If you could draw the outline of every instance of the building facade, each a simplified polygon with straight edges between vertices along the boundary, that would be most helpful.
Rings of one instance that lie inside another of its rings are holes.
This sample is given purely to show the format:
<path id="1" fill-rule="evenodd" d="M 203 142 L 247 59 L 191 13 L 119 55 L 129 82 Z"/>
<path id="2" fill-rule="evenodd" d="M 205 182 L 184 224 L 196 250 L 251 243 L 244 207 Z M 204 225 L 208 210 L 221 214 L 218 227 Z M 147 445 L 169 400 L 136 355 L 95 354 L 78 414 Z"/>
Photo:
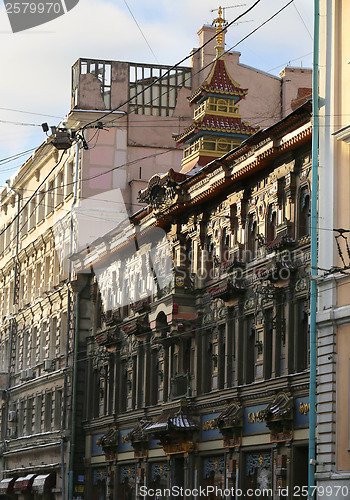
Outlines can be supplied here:
<path id="1" fill-rule="evenodd" d="M 349 289 L 347 276 L 349 263 L 347 250 L 348 246 L 349 212 L 348 194 L 349 184 L 349 143 L 350 137 L 348 116 L 350 105 L 347 88 L 350 76 L 347 54 L 350 46 L 350 39 L 346 28 L 349 6 L 346 2 L 330 2 L 321 0 L 320 5 L 320 74 L 319 103 L 320 112 L 319 149 L 318 265 L 319 266 L 317 328 L 318 337 L 317 370 L 317 453 L 316 478 L 318 487 L 328 488 L 331 498 L 336 498 L 337 490 L 346 496 L 350 488 L 349 423 Z"/>
<path id="2" fill-rule="evenodd" d="M 165 176 L 154 176 L 139 197 L 149 205 L 131 218 L 131 229 L 115 231 L 74 257 L 74 269 L 88 280 L 83 293 L 87 304 L 92 303 L 89 337 L 85 348 L 89 372 L 84 422 L 85 444 L 84 462 L 87 499 L 138 499 L 149 489 L 149 498 L 175 497 L 175 490 L 168 494 L 167 487 L 190 488 L 209 487 L 209 498 L 220 498 L 215 489 L 267 489 L 266 496 L 279 499 L 282 487 L 288 499 L 304 495 L 307 482 L 309 360 L 308 329 L 310 254 L 309 223 L 311 140 L 310 104 L 307 103 L 279 123 L 250 137 L 234 150 L 190 176 L 169 171 Z"/>
<path id="3" fill-rule="evenodd" d="M 254 150 L 269 158 L 269 136 L 264 133 L 237 151 L 241 163 L 243 156 L 268 172 L 258 185 L 250 174 L 248 187 L 240 180 L 228 189 L 236 160 L 225 159 L 227 172 L 214 166 L 190 182 L 181 171 L 182 153 L 171 138 L 193 124 L 187 100 L 211 71 L 216 43 L 215 39 L 199 51 L 193 51 L 189 67 L 178 67 L 157 83 L 171 67 L 80 58 L 72 68 L 72 105 L 69 113 L 1 191 L 0 254 L 0 356 L 2 396 L 1 435 L 2 480 L 0 490 L 24 498 L 60 499 L 122 494 L 127 497 L 142 474 L 168 485 L 170 468 L 177 473 L 175 481 L 198 485 L 204 466 L 208 481 L 231 480 L 245 477 L 239 438 L 255 452 L 271 453 L 270 434 L 259 412 L 275 399 L 273 389 L 266 389 L 266 399 L 257 395 L 269 373 L 274 374 L 273 386 L 282 390 L 278 405 L 285 404 L 291 421 L 295 418 L 291 404 L 298 404 L 285 382 L 291 373 L 307 418 L 307 371 L 290 343 L 283 367 L 277 361 L 283 341 L 277 340 L 271 359 L 255 350 L 268 328 L 277 331 L 276 318 L 288 313 L 275 313 L 275 299 L 264 297 L 270 322 L 256 315 L 253 282 L 255 262 L 267 263 L 270 253 L 257 240 L 271 219 L 270 242 L 286 216 L 294 229 L 300 170 L 303 174 L 305 205 L 307 201 L 307 155 L 286 161 L 283 155 L 297 150 L 292 136 L 281 149 L 281 172 L 274 181 L 270 175 L 276 164 L 266 165 Z M 223 54 L 228 71 L 249 91 L 249 100 L 242 101 L 239 120 L 253 118 L 252 130 L 278 122 L 304 99 L 299 89 L 310 87 L 310 71 L 287 68 L 280 79 L 239 63 L 239 52 Z M 159 223 L 159 229 L 172 238 L 170 250 L 158 232 L 160 248 L 149 247 L 136 263 L 127 253 L 124 261 L 141 269 L 134 277 L 144 287 L 130 298 L 131 289 L 119 268 L 108 278 L 109 255 L 98 255 L 94 269 L 94 283 L 89 273 L 79 273 L 79 264 L 72 271 L 70 258 L 74 253 L 82 258 L 81 269 L 88 269 L 84 249 L 121 225 L 132 240 L 135 222 L 130 225 L 128 215 L 137 212 L 133 221 L 140 221 L 141 229 L 158 226 L 157 209 L 173 218 L 176 212 L 185 222 Z M 191 222 L 186 220 L 184 195 L 192 208 L 230 191 L 229 197 L 206 211 L 193 210 Z M 258 197 L 267 198 L 262 182 L 274 189 L 274 205 L 259 214 L 254 204 Z M 159 418 L 167 421 L 160 436 L 150 428 L 135 429 L 139 418 L 147 417 L 147 426 Z M 126 453 L 120 465 L 106 466 L 106 457 L 115 451 L 115 437 L 121 438 L 117 449 Z M 176 446 L 194 446 L 169 461 L 163 446 Z M 262 431 L 260 445 L 241 430 L 254 424 Z M 142 277 L 143 262 L 154 262 L 159 276 Z M 200 46 L 216 33 L 214 27 L 203 26 L 199 32 Z M 99 283 L 112 279 L 116 291 L 105 297 Z M 226 417 L 226 402 L 216 396 L 227 390 L 234 418 Z M 298 421 L 296 433 L 299 445 L 303 443 L 306 420 Z M 256 369 L 249 372 L 240 355 L 256 358 Z M 207 459 L 205 467 L 197 454 L 201 434 Z M 212 284 L 205 278 L 192 276 L 207 267 L 213 274 Z M 306 148 L 306 131 L 294 139 L 301 149 Z M 296 260 L 308 247 L 307 240 L 292 253 Z M 120 340 L 120 349 L 110 348 L 105 336 Z M 234 463 L 241 469 L 229 479 L 226 468 Z M 242 399 L 238 387 L 252 385 L 246 392 L 248 399 Z M 294 246 L 298 234 L 293 230 L 286 238 Z M 280 196 L 284 189 L 289 196 L 286 210 Z M 272 454 L 266 461 L 270 482 L 272 467 Z M 181 415 L 179 428 L 172 424 L 175 413 Z M 236 273 L 248 271 L 236 287 Z M 252 464 L 252 480 L 257 482 L 258 469 Z M 153 462 L 142 464 L 145 449 Z M 291 441 L 292 425 L 287 425 L 288 435 L 284 443 Z M 300 304 L 306 294 L 307 286 L 300 289 Z M 230 443 L 223 452 L 221 435 Z M 101 308 L 102 295 L 107 304 L 122 304 Z M 277 456 L 288 456 L 288 444 Z M 241 252 L 252 251 L 252 259 L 246 259 Z M 291 188 L 284 187 L 284 176 L 290 180 Z M 195 331 L 206 331 L 199 342 Z M 174 262 L 180 274 L 170 274 Z M 180 196 L 179 206 L 173 203 L 173 196 Z M 239 320 L 247 314 L 252 324 Z M 228 293 L 220 292 L 222 279 Z M 230 111 L 217 108 L 218 116 Z M 272 145 L 272 158 L 279 156 Z M 207 264 L 201 254 L 207 249 Z M 171 263 L 165 257 L 171 249 Z M 138 447 L 140 459 L 133 458 Z"/>

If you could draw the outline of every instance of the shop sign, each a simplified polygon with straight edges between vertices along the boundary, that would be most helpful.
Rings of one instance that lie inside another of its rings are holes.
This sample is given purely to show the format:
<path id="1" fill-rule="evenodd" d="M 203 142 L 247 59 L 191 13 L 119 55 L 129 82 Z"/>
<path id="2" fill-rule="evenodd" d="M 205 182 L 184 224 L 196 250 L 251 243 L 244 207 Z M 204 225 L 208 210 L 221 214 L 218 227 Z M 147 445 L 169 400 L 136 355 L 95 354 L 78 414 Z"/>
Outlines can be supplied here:
<path id="1" fill-rule="evenodd" d="M 304 426 L 308 426 L 309 424 L 309 414 L 310 408 L 309 401 L 309 397 L 307 396 L 308 397 L 296 398 L 295 401 L 295 426 L 299 427 Z"/>
<path id="2" fill-rule="evenodd" d="M 244 434 L 252 434 L 264 432 L 270 432 L 262 416 L 262 412 L 266 407 L 266 405 L 257 405 L 253 406 L 244 408 Z"/>
<path id="3" fill-rule="evenodd" d="M 120 452 L 129 451 L 133 450 L 132 444 L 131 443 L 128 438 L 128 434 L 133 430 L 133 428 L 129 428 L 129 429 L 120 430 L 119 435 L 119 446 L 118 448 Z"/>
<path id="4" fill-rule="evenodd" d="M 221 414 L 219 413 L 210 413 L 212 414 L 207 414 L 202 416 L 201 419 L 201 435 L 203 440 L 208 440 L 222 438 L 222 436 L 219 430 L 215 425 L 215 419 Z"/>
<path id="5" fill-rule="evenodd" d="M 101 446 L 97 444 L 97 441 L 104 435 L 102 434 L 95 434 L 93 435 L 92 436 L 92 449 L 91 454 L 93 455 L 97 455 L 104 454 L 103 450 Z"/>

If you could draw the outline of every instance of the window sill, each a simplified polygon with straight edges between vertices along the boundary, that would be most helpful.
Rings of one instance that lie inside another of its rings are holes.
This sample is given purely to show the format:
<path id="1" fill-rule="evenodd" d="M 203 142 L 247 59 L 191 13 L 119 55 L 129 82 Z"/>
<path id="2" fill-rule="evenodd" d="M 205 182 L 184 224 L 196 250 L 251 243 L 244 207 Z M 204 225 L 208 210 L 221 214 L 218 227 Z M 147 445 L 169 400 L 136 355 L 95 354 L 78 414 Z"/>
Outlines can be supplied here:
<path id="1" fill-rule="evenodd" d="M 73 199 L 73 195 L 74 193 L 72 192 L 68 194 L 67 194 L 65 198 L 65 202 L 69 201 L 72 197 Z"/>
<path id="2" fill-rule="evenodd" d="M 46 215 L 46 217 L 47 219 L 51 217 L 52 216 L 54 212 L 53 209 Z"/>
<path id="3" fill-rule="evenodd" d="M 44 223 L 45 219 L 44 218 L 42 219 L 37 223 L 37 227 L 38 227 Z"/>
<path id="4" fill-rule="evenodd" d="M 62 201 L 60 201 L 55 207 L 56 210 L 60 209 L 63 205 L 64 202 Z"/>
<path id="5" fill-rule="evenodd" d="M 33 227 L 28 230 L 28 234 L 30 234 L 34 231 L 36 227 L 35 226 Z"/>

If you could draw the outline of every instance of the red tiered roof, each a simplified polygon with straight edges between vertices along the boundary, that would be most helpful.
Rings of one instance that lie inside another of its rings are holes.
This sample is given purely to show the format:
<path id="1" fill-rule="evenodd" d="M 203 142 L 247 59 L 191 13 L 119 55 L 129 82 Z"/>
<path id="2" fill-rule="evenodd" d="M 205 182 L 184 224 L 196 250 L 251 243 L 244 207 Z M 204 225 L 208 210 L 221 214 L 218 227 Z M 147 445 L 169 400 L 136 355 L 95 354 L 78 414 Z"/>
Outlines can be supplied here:
<path id="1" fill-rule="evenodd" d="M 176 142 L 180 144 L 184 142 L 193 134 L 201 130 L 210 131 L 216 131 L 228 133 L 235 133 L 247 135 L 252 135 L 259 130 L 259 127 L 254 127 L 245 123 L 239 118 L 224 116 L 210 115 L 206 115 L 189 127 L 176 137 Z"/>
<path id="2" fill-rule="evenodd" d="M 245 97 L 248 93 L 248 89 L 241 89 L 235 81 L 230 76 L 226 69 L 225 62 L 221 59 L 217 59 L 209 76 L 203 83 L 188 99 L 191 104 L 193 104 L 197 102 L 199 98 L 209 92 L 217 93 L 227 95 L 234 95 L 239 97 L 240 99 Z"/>

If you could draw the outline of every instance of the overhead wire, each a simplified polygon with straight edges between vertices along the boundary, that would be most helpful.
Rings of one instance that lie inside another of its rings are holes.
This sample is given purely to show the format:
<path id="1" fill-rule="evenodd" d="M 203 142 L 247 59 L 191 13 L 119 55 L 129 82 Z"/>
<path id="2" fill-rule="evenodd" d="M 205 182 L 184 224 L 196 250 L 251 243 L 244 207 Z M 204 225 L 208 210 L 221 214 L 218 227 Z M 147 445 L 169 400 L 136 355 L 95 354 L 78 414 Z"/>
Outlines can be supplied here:
<path id="1" fill-rule="evenodd" d="M 39 116 L 48 117 L 61 119 L 62 117 L 54 115 L 39 113 L 35 112 L 31 112 L 22 110 L 18 110 L 9 108 L 0 107 L 0 110 L 15 112 L 21 113 L 24 114 L 36 115 Z"/>
<path id="2" fill-rule="evenodd" d="M 293 4 L 298 15 L 303 24 L 309 35 L 311 39 L 312 41 L 313 39 L 313 37 L 304 20 L 302 16 L 295 3 L 295 1 Z"/>
<path id="3" fill-rule="evenodd" d="M 208 39 L 202 46 L 196 49 L 189 55 L 183 58 L 178 62 L 172 66 L 160 76 L 153 80 L 150 84 L 139 91 L 133 96 L 129 98 L 124 102 L 120 104 L 116 107 L 103 114 L 98 118 L 91 121 L 80 130 L 84 129 L 91 125 L 100 121 L 104 118 L 108 116 L 118 110 L 122 107 L 128 104 L 134 99 L 152 87 L 166 77 L 175 69 L 188 59 L 200 51 L 213 40 L 214 40 L 219 33 L 223 33 L 229 27 L 256 7 L 262 0 L 256 0 L 252 6 L 251 6 L 229 23 L 221 30 L 213 36 Z M 288 4 L 295 0 L 290 0 Z"/>
<path id="4" fill-rule="evenodd" d="M 20 215 L 29 203 L 34 197 L 37 192 L 38 192 L 40 188 L 46 181 L 54 170 L 57 168 L 61 161 L 63 157 L 64 151 L 59 159 L 59 160 L 46 176 L 36 189 L 33 194 L 27 202 L 25 203 L 11 220 L 9 224 L 5 226 L 5 228 L 0 231 L 0 236 L 18 219 Z"/>
<path id="5" fill-rule="evenodd" d="M 171 150 L 167 150 L 138 159 L 123 165 L 114 167 L 106 171 L 84 179 L 80 179 L 79 181 L 83 182 L 87 180 L 92 180 L 115 170 L 137 162 L 139 162 L 147 158 L 156 156 L 170 152 Z M 262 23 L 225 52 L 225 53 L 230 51 L 243 41 L 253 34 L 259 29 L 270 21 L 279 14 L 295 0 L 291 0 Z M 181 64 L 191 56 L 187 56 L 171 68 L 163 75 L 154 81 L 148 86 L 140 91 L 139 93 L 132 97 L 132 99 L 144 92 L 154 85 L 168 74 L 175 68 Z M 97 119 L 91 121 L 86 125 L 78 130 L 84 130 L 90 125 L 99 121 L 104 117 L 108 116 L 119 109 L 122 106 L 130 102 L 131 98 L 130 98 L 116 108 L 107 112 Z M 219 33 L 224 32 L 227 28 L 254 8 L 262 0 L 257 0 L 254 4 L 232 21 L 225 26 Z M 192 55 L 200 50 L 211 41 L 217 37 L 217 33 L 198 49 L 191 54 Z M 199 71 L 201 71 L 212 64 L 211 62 Z M 9 226 L 14 222 L 15 218 L 10 221 Z M 35 195 L 40 186 L 39 186 L 32 196 Z"/>
<path id="6" fill-rule="evenodd" d="M 159 62 L 152 48 L 142 30 L 139 24 L 129 6 L 126 0 L 123 0 L 128 10 L 137 26 L 139 30 L 147 45 L 155 59 L 158 64 L 159 64 Z"/>

